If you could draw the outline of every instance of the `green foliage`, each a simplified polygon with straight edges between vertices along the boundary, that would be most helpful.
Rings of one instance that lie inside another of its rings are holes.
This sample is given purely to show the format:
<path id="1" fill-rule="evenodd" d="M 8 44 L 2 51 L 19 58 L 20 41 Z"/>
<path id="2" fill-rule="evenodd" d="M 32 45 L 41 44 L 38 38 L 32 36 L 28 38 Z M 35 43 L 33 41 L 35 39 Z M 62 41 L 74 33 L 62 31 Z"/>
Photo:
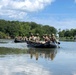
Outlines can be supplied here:
<path id="1" fill-rule="evenodd" d="M 43 34 L 50 34 L 54 33 L 55 35 L 57 32 L 57 30 L 53 27 L 48 25 L 44 25 L 38 24 L 34 22 L 24 22 L 14 21 L 10 21 L 0 20 L 0 38 L 5 38 L 11 36 L 9 37 L 13 38 L 17 36 L 29 36 L 29 33 L 32 32 L 34 34 L 39 33 L 41 37 Z M 73 39 L 76 34 L 76 29 L 72 29 L 68 30 L 61 30 L 63 31 L 59 30 L 59 33 L 60 37 L 65 37 L 69 39 L 68 37 L 70 37 L 70 39 Z"/>
<path id="2" fill-rule="evenodd" d="M 6 34 L 2 32 L 0 32 L 0 38 L 6 38 Z"/>
<path id="3" fill-rule="evenodd" d="M 62 31 L 59 31 L 59 35 L 60 35 L 60 37 L 63 37 L 61 38 L 62 40 L 74 40 L 74 37 L 76 36 L 76 29 L 70 29 L 70 30 L 62 30 Z M 64 38 L 63 38 L 64 37 Z"/>
<path id="4" fill-rule="evenodd" d="M 6 34 L 12 38 L 13 38 L 17 36 L 29 36 L 29 32 L 32 32 L 34 34 L 39 33 L 40 35 L 40 36 L 44 34 L 49 34 L 53 33 L 56 34 L 57 30 L 55 28 L 48 25 L 44 25 L 38 24 L 34 22 L 24 22 L 14 21 L 10 21 L 0 20 L 0 33 L 1 31 L 0 36 L 1 38 L 5 38 L 3 37 L 7 35 Z"/>

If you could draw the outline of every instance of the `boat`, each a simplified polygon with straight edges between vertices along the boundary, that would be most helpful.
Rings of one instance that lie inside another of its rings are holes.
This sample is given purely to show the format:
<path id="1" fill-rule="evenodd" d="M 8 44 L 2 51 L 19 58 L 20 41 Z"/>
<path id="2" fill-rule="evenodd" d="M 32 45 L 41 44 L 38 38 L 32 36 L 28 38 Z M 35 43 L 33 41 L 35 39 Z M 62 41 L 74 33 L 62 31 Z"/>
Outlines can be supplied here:
<path id="1" fill-rule="evenodd" d="M 26 42 L 26 40 L 22 40 L 16 39 L 13 41 L 16 43 L 22 43 Z"/>
<path id="2" fill-rule="evenodd" d="M 28 47 L 41 48 L 56 48 L 57 46 L 57 44 L 55 43 L 53 43 L 49 41 L 45 43 L 34 42 L 30 41 L 26 41 Z"/>
<path id="3" fill-rule="evenodd" d="M 25 43 L 23 42 L 27 43 L 28 48 L 29 47 L 40 48 L 56 48 L 57 46 L 57 44 L 49 41 L 45 43 L 38 42 L 26 40 L 21 40 L 15 39 L 14 42 L 17 43 Z M 57 43 L 60 44 L 60 43 L 61 42 Z"/>

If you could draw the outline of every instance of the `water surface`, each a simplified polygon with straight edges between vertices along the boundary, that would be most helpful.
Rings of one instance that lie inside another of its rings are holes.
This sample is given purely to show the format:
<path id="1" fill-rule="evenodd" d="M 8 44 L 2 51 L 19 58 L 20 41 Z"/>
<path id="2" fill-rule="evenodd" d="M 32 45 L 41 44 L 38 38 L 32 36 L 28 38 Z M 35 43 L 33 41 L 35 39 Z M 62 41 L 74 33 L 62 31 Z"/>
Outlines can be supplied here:
<path id="1" fill-rule="evenodd" d="M 25 43 L 14 43 L 13 40 L 6 40 L 8 42 L 4 43 L 1 42 L 0 45 L 0 75 L 76 75 L 76 42 L 61 42 L 60 47 L 61 48 L 49 49 L 43 49 L 45 48 L 41 49 L 37 48 L 38 49 L 34 48 L 27 48 L 27 44 Z M 4 42 L 5 42 L 5 40 L 3 41 Z"/>

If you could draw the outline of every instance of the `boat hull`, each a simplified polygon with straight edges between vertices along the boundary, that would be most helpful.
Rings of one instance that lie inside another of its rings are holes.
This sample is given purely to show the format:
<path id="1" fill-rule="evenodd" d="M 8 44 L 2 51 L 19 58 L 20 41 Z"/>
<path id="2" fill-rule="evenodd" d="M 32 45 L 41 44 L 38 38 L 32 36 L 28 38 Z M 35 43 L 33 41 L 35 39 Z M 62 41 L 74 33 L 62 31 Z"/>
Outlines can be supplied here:
<path id="1" fill-rule="evenodd" d="M 22 43 L 27 41 L 24 40 L 19 40 L 15 39 L 14 42 L 17 43 Z"/>
<path id="2" fill-rule="evenodd" d="M 27 42 L 28 47 L 32 47 L 39 48 L 56 48 L 58 46 L 54 43 L 47 42 L 43 44 L 44 43 L 39 43 L 28 41 Z"/>

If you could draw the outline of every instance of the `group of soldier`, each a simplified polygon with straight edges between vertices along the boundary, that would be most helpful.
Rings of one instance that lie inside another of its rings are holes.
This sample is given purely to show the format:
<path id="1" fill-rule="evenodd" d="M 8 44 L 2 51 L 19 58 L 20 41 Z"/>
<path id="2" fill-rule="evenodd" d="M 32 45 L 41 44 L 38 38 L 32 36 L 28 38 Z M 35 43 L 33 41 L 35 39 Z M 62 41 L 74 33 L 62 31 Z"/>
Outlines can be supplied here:
<path id="1" fill-rule="evenodd" d="M 55 43 L 56 42 L 57 43 L 58 42 L 54 34 L 49 35 L 45 34 L 42 36 L 43 40 L 44 41 L 39 41 L 41 40 L 39 34 L 38 33 L 35 35 L 31 34 L 28 40 L 31 41 L 37 42 L 40 43 L 52 42 Z"/>
<path id="2" fill-rule="evenodd" d="M 54 34 L 49 35 L 45 34 L 41 37 L 43 38 L 40 38 L 39 34 L 37 33 L 35 36 L 32 32 L 28 38 L 26 37 L 20 37 L 22 36 L 17 37 L 17 39 L 22 40 L 35 42 L 40 43 L 44 43 L 49 42 L 58 43 L 58 42 Z M 41 42 L 41 40 L 42 40 L 42 41 Z"/>

